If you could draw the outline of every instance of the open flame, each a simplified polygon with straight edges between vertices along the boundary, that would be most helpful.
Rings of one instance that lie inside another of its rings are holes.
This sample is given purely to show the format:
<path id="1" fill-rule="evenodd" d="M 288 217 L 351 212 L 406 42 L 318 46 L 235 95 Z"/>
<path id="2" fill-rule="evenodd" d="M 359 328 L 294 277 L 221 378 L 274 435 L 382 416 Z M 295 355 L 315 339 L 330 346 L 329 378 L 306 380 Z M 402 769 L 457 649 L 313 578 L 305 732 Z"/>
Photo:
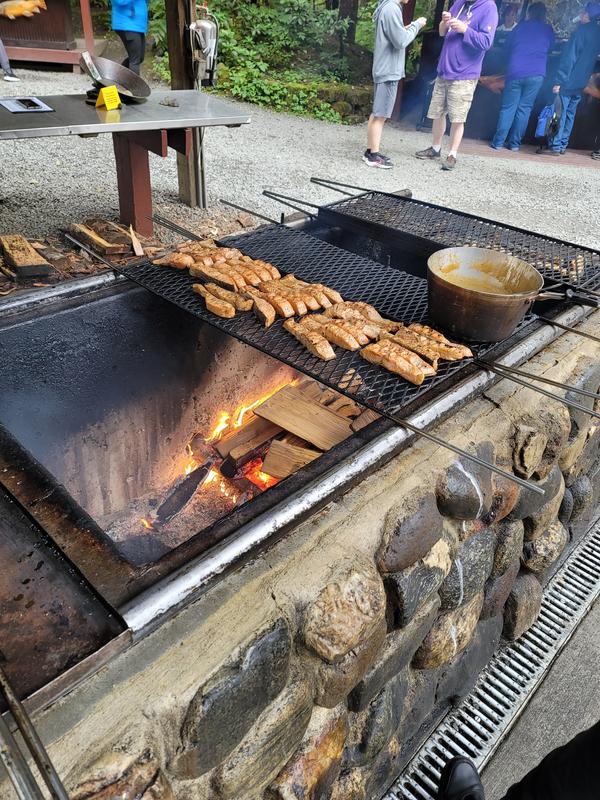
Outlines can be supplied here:
<path id="1" fill-rule="evenodd" d="M 141 521 L 143 527 L 148 530 L 153 530 L 154 528 L 152 521 L 148 518 L 142 518 Z"/>
<path id="2" fill-rule="evenodd" d="M 263 491 L 277 484 L 280 480 L 262 471 L 263 461 L 261 458 L 256 458 L 242 467 L 242 475 Z"/>

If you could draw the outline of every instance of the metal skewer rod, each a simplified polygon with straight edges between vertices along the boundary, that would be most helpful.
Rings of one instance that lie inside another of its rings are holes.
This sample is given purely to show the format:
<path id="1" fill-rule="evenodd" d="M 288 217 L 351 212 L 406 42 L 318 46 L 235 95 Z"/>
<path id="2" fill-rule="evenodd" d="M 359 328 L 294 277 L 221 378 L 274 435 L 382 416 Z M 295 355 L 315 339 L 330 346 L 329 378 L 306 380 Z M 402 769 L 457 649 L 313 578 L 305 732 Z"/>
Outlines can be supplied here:
<path id="1" fill-rule="evenodd" d="M 220 198 L 219 202 L 225 205 L 248 214 L 255 217 L 275 225 L 280 225 L 284 223 L 280 222 L 260 213 L 251 210 L 227 200 Z"/>
<path id="2" fill-rule="evenodd" d="M 600 393 L 593 392 L 552 380 L 548 378 L 531 373 L 523 371 L 514 367 L 509 367 L 503 364 L 496 362 L 490 362 L 482 360 L 479 362 L 487 368 L 494 368 L 532 380 L 537 381 L 584 396 L 596 399 L 600 399 Z"/>
<path id="3" fill-rule="evenodd" d="M 391 416 L 390 418 L 397 424 L 418 435 L 440 446 L 453 452 L 458 455 L 510 480 L 524 488 L 541 495 L 545 494 L 545 490 L 505 470 L 442 439 L 437 436 L 422 429 L 405 420 Z"/>
<path id="4" fill-rule="evenodd" d="M 275 200 L 291 208 L 310 217 L 315 220 L 315 215 L 298 204 L 303 203 L 304 205 L 318 210 L 321 206 L 307 201 L 301 200 L 268 190 L 264 190 L 262 194 L 267 197 Z"/>
<path id="5" fill-rule="evenodd" d="M 479 366 L 502 377 L 512 381 L 547 397 L 562 403 L 568 407 L 581 411 L 595 418 L 600 419 L 600 413 L 594 411 L 580 404 L 556 395 L 519 378 L 509 372 L 500 369 L 484 361 L 475 360 L 475 363 Z"/>
<path id="6" fill-rule="evenodd" d="M 568 326 L 551 319 L 544 316 L 539 316 L 538 314 L 538 319 L 550 325 L 552 325 L 566 331 L 589 339 L 596 342 L 600 343 L 600 337 L 594 335 L 570 326 Z"/>
<path id="7" fill-rule="evenodd" d="M 92 248 L 77 239 L 68 233 L 63 231 L 65 238 L 77 247 L 86 252 L 94 258 L 105 265 L 110 269 L 120 274 L 129 279 L 129 276 L 119 267 L 113 264 Z"/>
<path id="8" fill-rule="evenodd" d="M 311 177 L 310 182 L 332 189 L 348 196 L 354 196 L 347 192 L 343 191 L 336 187 L 341 187 L 353 189 L 357 191 L 368 193 L 375 192 L 382 195 L 393 197 L 397 199 L 412 199 L 412 191 L 408 189 L 401 190 L 402 193 L 396 194 L 382 191 L 378 189 L 371 189 L 351 184 L 335 181 L 330 179 L 315 177 Z"/>
<path id="9" fill-rule="evenodd" d="M 192 240 L 201 241 L 203 237 L 196 234 L 166 218 L 156 214 L 150 218 L 156 223 L 163 227 Z"/>
<path id="10" fill-rule="evenodd" d="M 69 800 L 67 793 L 28 715 L 14 691 L 10 682 L 3 669 L 0 666 L 0 689 L 24 741 L 36 764 L 53 800 Z M 7 732 L 15 747 L 20 754 L 8 727 L 2 718 L 0 728 L 0 739 L 2 739 L 2 754 L 5 765 L 17 792 L 24 800 L 44 798 L 32 773 L 21 754 L 21 760 L 26 768 L 24 772 L 20 763 L 20 776 L 17 784 L 14 780 L 14 771 L 10 769 L 4 757 L 5 739 Z M 19 794 L 19 786 L 23 789 L 27 788 L 29 794 Z M 30 785 L 29 777 L 34 783 Z M 14 750 L 11 755 L 15 755 Z"/>

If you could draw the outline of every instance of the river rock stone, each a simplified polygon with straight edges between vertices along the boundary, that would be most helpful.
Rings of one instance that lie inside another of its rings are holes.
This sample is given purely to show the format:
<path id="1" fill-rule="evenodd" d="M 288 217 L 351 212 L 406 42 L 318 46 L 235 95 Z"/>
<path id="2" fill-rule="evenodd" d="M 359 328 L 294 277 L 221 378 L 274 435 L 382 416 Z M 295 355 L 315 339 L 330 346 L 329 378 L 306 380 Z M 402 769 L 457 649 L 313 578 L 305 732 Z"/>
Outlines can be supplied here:
<path id="1" fill-rule="evenodd" d="M 520 569 L 520 556 L 517 554 L 513 561 L 502 574 L 494 576 L 486 582 L 484 594 L 485 594 L 480 620 L 485 620 L 502 614 L 505 605 Z"/>
<path id="2" fill-rule="evenodd" d="M 435 596 L 427 605 L 423 607 L 405 628 L 389 633 L 382 654 L 378 660 L 370 669 L 350 694 L 348 704 L 349 709 L 356 712 L 365 709 L 368 705 L 382 689 L 386 683 L 401 672 L 410 662 L 421 643 L 434 622 L 440 605 L 439 597 Z"/>
<path id="3" fill-rule="evenodd" d="M 334 783 L 339 775 L 342 756 L 348 731 L 348 716 L 345 707 L 331 710 L 315 707 L 302 742 L 292 758 L 266 790 L 263 800 L 325 800 L 329 797 Z"/>
<path id="4" fill-rule="evenodd" d="M 484 526 L 488 526 L 503 520 L 512 512 L 519 499 L 520 487 L 513 481 L 501 475 L 495 474 L 492 479 L 493 485 L 493 496 L 490 509 L 487 513 L 483 515 L 481 521 Z"/>
<path id="5" fill-rule="evenodd" d="M 361 679 L 367 670 L 376 660 L 381 652 L 386 640 L 387 627 L 385 621 L 381 621 L 371 636 L 336 663 L 332 664 L 321 661 L 316 671 L 315 703 L 326 708 L 333 708 L 343 701 L 349 693 Z"/>
<path id="6" fill-rule="evenodd" d="M 524 531 L 524 526 L 522 521 L 518 520 L 512 521 L 504 521 L 495 527 L 496 535 L 496 547 L 491 574 L 492 579 L 505 573 L 509 566 L 519 559 L 523 549 Z"/>
<path id="7" fill-rule="evenodd" d="M 564 480 L 559 468 L 556 464 L 545 479 L 541 481 L 530 479 L 530 482 L 545 490 L 544 495 L 540 495 L 531 491 L 523 490 L 520 492 L 519 499 L 513 510 L 508 517 L 510 520 L 530 518 L 546 504 L 551 501 L 564 486 Z"/>
<path id="8" fill-rule="evenodd" d="M 189 705 L 182 728 L 184 751 L 172 764 L 173 773 L 184 779 L 198 777 L 221 762 L 242 739 L 268 704 L 273 701 L 282 690 L 288 678 L 291 644 L 290 631 L 285 620 L 280 617 L 270 629 L 263 633 L 251 644 L 237 663 L 227 666 L 200 688 Z"/>
<path id="9" fill-rule="evenodd" d="M 516 473 L 526 478 L 530 478 L 541 464 L 548 441 L 546 434 L 542 431 L 524 424 L 517 426 L 514 438 L 513 457 L 513 465 Z"/>
<path id="10" fill-rule="evenodd" d="M 552 565 L 559 557 L 567 544 L 569 537 L 568 530 L 557 520 L 542 534 L 531 541 L 525 543 L 523 549 L 522 562 L 525 567 L 533 572 L 542 572 Z"/>
<path id="11" fill-rule="evenodd" d="M 570 490 L 573 500 L 573 508 L 571 517 L 574 522 L 584 516 L 592 505 L 593 497 L 594 493 L 592 484 L 590 478 L 586 475 L 582 475 L 575 480 L 570 486 Z"/>
<path id="12" fill-rule="evenodd" d="M 482 592 L 485 582 L 489 575 L 492 567 L 496 542 L 494 531 L 488 528 L 463 544 L 454 560 L 451 570 L 441 586 L 440 590 L 441 606 L 442 610 L 454 609 L 469 601 L 477 594 Z"/>
<path id="13" fill-rule="evenodd" d="M 386 597 L 382 580 L 377 574 L 371 574 L 362 569 L 353 568 L 337 581 L 326 586 L 306 611 L 303 629 L 304 640 L 307 646 L 324 660 L 332 664 L 339 661 L 352 650 L 372 635 L 385 616 Z"/>
<path id="14" fill-rule="evenodd" d="M 402 752 L 401 743 L 395 735 L 370 766 L 367 772 L 367 780 L 366 784 L 367 796 L 371 798 L 380 798 L 399 773 L 401 768 L 401 758 Z"/>
<path id="15" fill-rule="evenodd" d="M 378 569 L 384 574 L 398 572 L 411 566 L 427 555 L 442 535 L 442 518 L 438 511 L 434 495 L 430 493 L 423 497 L 411 499 L 405 506 L 399 506 L 390 510 L 386 516 L 381 544 L 376 557 Z"/>
<path id="16" fill-rule="evenodd" d="M 366 787 L 366 774 L 363 770 L 356 768 L 342 774 L 334 786 L 329 800 L 367 800 Z"/>
<path id="17" fill-rule="evenodd" d="M 439 667 L 454 658 L 464 649 L 471 639 L 483 605 L 484 595 L 482 591 L 477 594 L 466 604 L 454 610 L 440 614 L 420 647 L 417 651 L 413 660 L 413 666 L 418 669 L 429 669 Z"/>
<path id="18" fill-rule="evenodd" d="M 263 791 L 279 773 L 301 742 L 310 720 L 313 707 L 311 685 L 303 679 L 297 679 L 284 689 L 274 702 L 262 713 L 248 733 L 227 759 L 216 768 L 211 776 L 211 784 L 216 797 L 220 800 L 252 800 Z"/>
<path id="19" fill-rule="evenodd" d="M 573 513 L 574 505 L 574 500 L 570 489 L 566 487 L 559 511 L 558 516 L 559 521 L 566 526 L 570 521 Z"/>
<path id="20" fill-rule="evenodd" d="M 474 686 L 481 671 L 488 663 L 498 646 L 501 638 L 503 623 L 503 617 L 499 615 L 478 623 L 472 639 L 463 652 L 453 661 L 445 667 L 440 677 L 436 691 L 436 703 L 445 703 L 449 702 L 454 705 L 464 699 Z"/>
<path id="21" fill-rule="evenodd" d="M 170 783 L 163 773 L 159 772 L 154 782 L 146 790 L 141 797 L 140 800 L 176 800 L 173 790 Z"/>
<path id="22" fill-rule="evenodd" d="M 418 609 L 430 600 L 440 587 L 452 564 L 447 543 L 441 538 L 433 549 L 444 550 L 444 557 L 423 560 L 414 566 L 400 572 L 386 575 L 384 582 L 387 593 L 389 606 L 392 612 L 393 628 L 401 628 L 406 626 L 414 617 Z"/>
<path id="23" fill-rule="evenodd" d="M 157 762 L 148 751 L 138 758 L 124 753 L 110 753 L 100 759 L 88 770 L 86 779 L 77 786 L 71 796 L 73 800 L 138 800 L 156 785 L 156 790 L 163 792 L 155 796 L 160 800 L 170 800 L 173 796 L 170 785 L 159 769 Z"/>
<path id="24" fill-rule="evenodd" d="M 442 515 L 460 520 L 468 520 L 479 519 L 490 510 L 493 495 L 491 474 L 490 470 L 466 460 L 456 460 L 439 480 L 436 489 L 436 496 L 438 508 Z M 477 448 L 477 455 L 487 461 L 493 463 L 495 457 L 492 442 L 483 442 Z"/>
<path id="25" fill-rule="evenodd" d="M 404 701 L 408 690 L 408 669 L 404 671 L 390 680 L 364 711 L 353 715 L 352 728 L 344 754 L 343 761 L 343 769 L 365 765 L 372 761 L 383 749 L 388 743 L 400 724 Z"/>
<path id="26" fill-rule="evenodd" d="M 537 618 L 541 606 L 542 596 L 542 586 L 534 574 L 521 572 L 518 576 L 510 593 L 504 609 L 504 617 L 503 636 L 509 641 L 514 641 L 533 625 Z"/>
<path id="27" fill-rule="evenodd" d="M 561 479 L 558 490 L 554 496 L 537 511 L 529 517 L 524 520 L 524 538 L 526 542 L 534 540 L 543 534 L 553 522 L 557 520 L 565 488 L 564 479 Z"/>
<path id="28" fill-rule="evenodd" d="M 403 742 L 408 743 L 431 715 L 435 705 L 436 691 L 442 670 L 438 668 L 425 670 L 411 670 L 408 690 L 404 705 L 401 724 L 396 735 Z"/>

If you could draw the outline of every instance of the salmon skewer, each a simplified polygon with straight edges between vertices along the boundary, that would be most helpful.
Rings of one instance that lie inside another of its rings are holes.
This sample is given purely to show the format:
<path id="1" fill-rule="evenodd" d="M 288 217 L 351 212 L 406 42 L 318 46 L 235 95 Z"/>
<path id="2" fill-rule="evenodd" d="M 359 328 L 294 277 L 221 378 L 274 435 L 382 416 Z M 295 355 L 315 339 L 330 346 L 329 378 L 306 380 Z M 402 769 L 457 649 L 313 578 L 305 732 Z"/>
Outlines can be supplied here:
<path id="1" fill-rule="evenodd" d="M 313 355 L 325 361 L 327 361 L 335 359 L 335 354 L 331 345 L 324 336 L 317 332 L 309 330 L 304 326 L 290 319 L 283 323 L 283 327 L 292 335 Z"/>
<path id="2" fill-rule="evenodd" d="M 315 320 L 312 316 L 308 316 L 302 319 L 300 324 L 307 329 L 318 333 L 325 337 L 328 341 L 345 349 L 353 351 L 358 350 L 360 346 L 357 340 L 340 326 L 333 321 L 328 321 L 325 325 Z"/>

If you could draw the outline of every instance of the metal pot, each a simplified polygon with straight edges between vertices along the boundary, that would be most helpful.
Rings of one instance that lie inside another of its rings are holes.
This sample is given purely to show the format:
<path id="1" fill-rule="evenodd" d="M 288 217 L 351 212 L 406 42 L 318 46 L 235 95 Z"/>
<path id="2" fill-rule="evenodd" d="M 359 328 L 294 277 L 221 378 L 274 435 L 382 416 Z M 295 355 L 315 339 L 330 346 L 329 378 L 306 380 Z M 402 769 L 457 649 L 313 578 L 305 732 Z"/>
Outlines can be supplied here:
<path id="1" fill-rule="evenodd" d="M 459 339 L 477 342 L 499 342 L 510 336 L 535 301 L 568 299 L 594 306 L 598 306 L 598 300 L 569 290 L 560 292 L 542 292 L 544 278 L 538 270 L 523 260 L 502 252 L 474 247 L 455 247 L 437 251 L 428 260 L 428 296 L 430 321 Z"/>

